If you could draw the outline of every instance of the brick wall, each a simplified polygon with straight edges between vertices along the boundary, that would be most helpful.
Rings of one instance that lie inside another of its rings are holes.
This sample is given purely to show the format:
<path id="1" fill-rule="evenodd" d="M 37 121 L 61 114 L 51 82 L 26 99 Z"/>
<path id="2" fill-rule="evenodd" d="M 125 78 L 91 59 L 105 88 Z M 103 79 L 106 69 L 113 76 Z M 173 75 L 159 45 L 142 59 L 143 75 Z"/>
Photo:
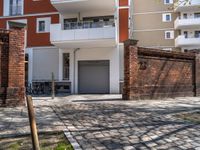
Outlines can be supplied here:
<path id="1" fill-rule="evenodd" d="M 24 29 L 19 28 L 15 28 L 9 31 L 1 30 L 0 33 L 1 48 L 0 55 L 1 72 L 0 73 L 0 88 L 1 86 L 0 95 L 0 105 L 13 106 L 21 105 L 24 104 L 25 88 L 24 83 L 25 77 L 24 73 L 25 75 L 24 67 L 25 69 L 24 63 L 25 59 L 24 48 Z"/>
<path id="2" fill-rule="evenodd" d="M 198 96 L 200 92 L 200 77 L 197 76 L 200 72 L 200 59 L 199 54 L 186 53 L 176 52 L 169 52 L 153 49 L 142 48 L 137 46 L 137 41 L 133 40 L 129 40 L 125 42 L 125 56 L 124 54 L 125 60 L 124 64 L 125 66 L 125 75 L 123 93 L 123 99 L 127 100 L 136 99 L 151 99 L 167 97 L 188 96 Z"/>

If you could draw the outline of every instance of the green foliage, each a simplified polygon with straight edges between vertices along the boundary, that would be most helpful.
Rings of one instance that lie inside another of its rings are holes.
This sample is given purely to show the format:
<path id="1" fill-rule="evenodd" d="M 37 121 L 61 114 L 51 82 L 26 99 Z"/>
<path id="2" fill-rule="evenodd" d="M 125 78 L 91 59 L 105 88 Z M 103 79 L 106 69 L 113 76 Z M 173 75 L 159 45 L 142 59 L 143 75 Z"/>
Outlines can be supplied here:
<path id="1" fill-rule="evenodd" d="M 191 4 L 191 0 L 174 0 L 174 3 L 176 6 L 181 5 L 187 5 Z M 158 3 L 162 2 L 162 0 L 154 0 Z"/>
<path id="2" fill-rule="evenodd" d="M 74 150 L 72 146 L 68 141 L 64 135 L 63 133 L 59 132 L 60 133 L 55 133 L 43 134 L 39 135 L 40 143 L 40 149 L 43 150 Z M 9 139 L 9 142 L 7 141 L 4 142 L 6 143 L 2 145 L 4 146 L 3 149 L 0 145 L 0 149 L 11 150 L 23 150 L 27 149 L 27 150 L 31 149 L 32 145 L 32 141 L 31 141 L 30 137 L 22 137 L 24 138 L 19 138 Z"/>
<path id="3" fill-rule="evenodd" d="M 60 144 L 59 142 L 57 146 L 56 146 L 54 150 L 73 150 L 72 146 L 70 144 L 66 144 L 66 142 L 60 142 Z"/>
<path id="4" fill-rule="evenodd" d="M 22 141 L 21 143 L 21 141 L 18 141 L 14 143 L 9 146 L 9 149 L 12 150 L 19 150 L 21 146 Z"/>

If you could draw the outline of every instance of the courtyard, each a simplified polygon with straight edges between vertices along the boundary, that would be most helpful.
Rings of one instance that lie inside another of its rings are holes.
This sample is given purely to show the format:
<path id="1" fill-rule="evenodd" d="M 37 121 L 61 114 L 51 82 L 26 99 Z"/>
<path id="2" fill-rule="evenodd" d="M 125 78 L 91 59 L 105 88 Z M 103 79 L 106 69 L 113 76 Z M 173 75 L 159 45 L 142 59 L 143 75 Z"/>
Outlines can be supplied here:
<path id="1" fill-rule="evenodd" d="M 188 113 L 197 112 L 200 110 L 200 98 L 188 97 L 172 99 L 153 100 L 133 101 L 121 101 L 121 95 L 71 95 L 73 96 L 58 97 L 53 100 L 47 97 L 35 97 L 34 102 L 39 133 L 46 133 L 54 131 L 64 131 L 68 139 L 74 147 L 74 149 L 95 150 L 115 150 L 154 149 L 189 149 L 200 150 L 200 123 L 186 120 L 176 115 Z M 16 108 L 1 108 L 0 115 L 0 148 L 5 139 L 29 134 L 29 125 L 26 107 L 20 107 Z"/>

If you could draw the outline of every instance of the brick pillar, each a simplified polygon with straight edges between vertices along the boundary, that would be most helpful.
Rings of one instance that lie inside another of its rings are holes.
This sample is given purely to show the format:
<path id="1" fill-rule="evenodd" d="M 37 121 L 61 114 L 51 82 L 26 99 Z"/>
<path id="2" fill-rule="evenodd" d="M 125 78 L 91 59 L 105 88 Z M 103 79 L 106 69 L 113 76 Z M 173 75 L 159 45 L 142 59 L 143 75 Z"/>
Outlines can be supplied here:
<path id="1" fill-rule="evenodd" d="M 9 73 L 8 79 L 8 83 L 7 94 L 6 105 L 13 106 L 21 105 L 24 104 L 25 94 L 25 60 L 24 43 L 24 39 L 25 29 L 21 28 L 14 28 L 10 31 L 9 46 L 9 56 L 8 75 Z"/>
<path id="2" fill-rule="evenodd" d="M 137 40 L 128 40 L 124 42 L 124 80 L 123 95 L 123 99 L 125 100 L 138 99 L 139 97 L 133 88 L 135 88 L 137 85 L 138 67 L 138 53 Z"/>
<path id="3" fill-rule="evenodd" d="M 196 54 L 195 64 L 195 68 L 193 69 L 195 69 L 194 74 L 195 78 L 193 79 L 195 79 L 194 83 L 195 81 L 195 96 L 200 96 L 200 54 Z"/>

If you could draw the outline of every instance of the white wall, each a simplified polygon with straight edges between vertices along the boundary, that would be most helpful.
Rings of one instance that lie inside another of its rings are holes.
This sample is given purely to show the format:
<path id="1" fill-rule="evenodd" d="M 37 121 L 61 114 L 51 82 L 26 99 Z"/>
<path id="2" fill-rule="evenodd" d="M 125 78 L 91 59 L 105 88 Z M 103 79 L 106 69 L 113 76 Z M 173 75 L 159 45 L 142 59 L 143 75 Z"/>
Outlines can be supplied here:
<path id="1" fill-rule="evenodd" d="M 59 50 L 55 48 L 33 48 L 33 72 L 33 80 L 51 80 L 52 76 L 52 72 L 54 73 L 56 81 L 57 80 L 59 79 L 58 72 L 59 74 Z"/>
<path id="2" fill-rule="evenodd" d="M 78 91 L 78 61 L 83 60 L 110 60 L 110 93 L 119 93 L 119 50 L 116 48 L 95 48 L 91 49 L 80 49 L 76 54 L 76 71 L 75 80 L 76 94 Z"/>
<path id="3" fill-rule="evenodd" d="M 76 59 L 75 57 L 76 62 L 74 64 L 74 49 L 68 49 L 68 50 L 53 48 L 35 48 L 27 49 L 27 54 L 28 52 L 31 57 L 30 57 L 29 72 L 30 82 L 35 80 L 51 80 L 51 74 L 53 71 L 55 75 L 55 79 L 59 81 L 63 81 L 63 53 L 70 53 L 70 77 L 69 82 L 73 83 L 72 84 L 72 88 L 71 86 L 72 93 L 78 93 L 78 61 L 83 60 L 109 60 L 110 62 L 110 93 L 119 93 L 119 88 L 120 78 L 123 78 L 123 73 L 120 69 L 122 65 L 123 60 L 120 60 L 123 52 L 121 48 L 120 52 L 121 51 L 119 54 L 119 48 L 113 48 L 109 47 L 107 48 L 99 48 L 85 49 L 81 49 L 77 50 L 76 55 Z M 75 66 L 75 71 L 74 69 Z"/>

